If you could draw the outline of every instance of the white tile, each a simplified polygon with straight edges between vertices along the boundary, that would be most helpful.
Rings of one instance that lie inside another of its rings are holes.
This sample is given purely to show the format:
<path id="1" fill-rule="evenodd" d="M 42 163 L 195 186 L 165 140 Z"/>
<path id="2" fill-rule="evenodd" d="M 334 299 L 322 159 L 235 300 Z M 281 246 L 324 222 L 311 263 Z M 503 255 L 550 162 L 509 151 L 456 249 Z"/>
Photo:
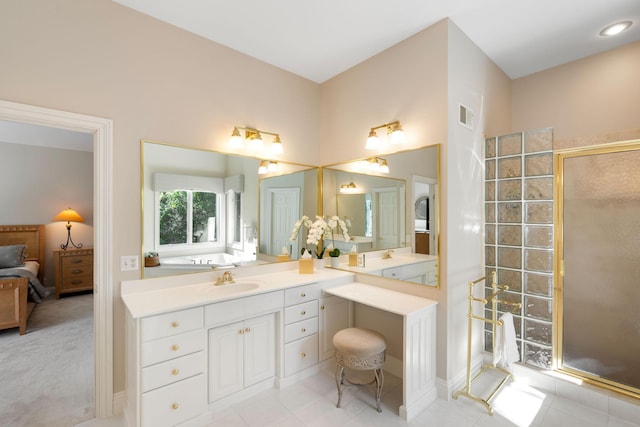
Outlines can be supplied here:
<path id="1" fill-rule="evenodd" d="M 417 416 L 409 425 L 411 427 L 472 427 L 475 423 L 476 417 L 473 417 L 461 411 L 454 405 L 450 403 L 452 401 L 446 401 L 442 399 L 438 399 Z"/>
<path id="2" fill-rule="evenodd" d="M 623 396 L 616 397 L 618 398 L 610 397 L 609 400 L 609 415 L 619 419 L 633 422 L 640 423 L 640 401 L 638 400 Z"/>
<path id="3" fill-rule="evenodd" d="M 293 411 L 294 415 L 302 421 L 305 426 L 313 427 L 316 426 L 341 426 L 352 418 L 344 408 L 336 408 L 335 403 L 325 399 L 320 399 L 310 404 Z"/>
<path id="4" fill-rule="evenodd" d="M 608 396 L 604 393 L 590 389 L 589 386 L 583 385 L 579 385 L 566 381 L 558 380 L 556 386 L 556 395 L 570 399 L 575 402 L 579 403 L 586 406 L 606 413 L 608 411 L 609 401 Z"/>
<path id="5" fill-rule="evenodd" d="M 271 394 L 265 392 L 257 396 L 234 405 L 233 409 L 239 414 L 249 427 L 261 427 L 274 424 L 290 416 L 291 412 Z"/>

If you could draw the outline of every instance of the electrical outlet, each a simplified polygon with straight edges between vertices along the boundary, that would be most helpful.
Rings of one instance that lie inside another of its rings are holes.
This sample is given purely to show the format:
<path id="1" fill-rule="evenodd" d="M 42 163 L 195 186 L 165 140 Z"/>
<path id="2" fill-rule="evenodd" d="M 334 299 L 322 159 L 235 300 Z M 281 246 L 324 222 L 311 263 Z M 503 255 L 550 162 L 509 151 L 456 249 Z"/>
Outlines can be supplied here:
<path id="1" fill-rule="evenodd" d="M 138 256 L 121 256 L 121 271 L 134 271 L 139 269 L 138 262 Z"/>

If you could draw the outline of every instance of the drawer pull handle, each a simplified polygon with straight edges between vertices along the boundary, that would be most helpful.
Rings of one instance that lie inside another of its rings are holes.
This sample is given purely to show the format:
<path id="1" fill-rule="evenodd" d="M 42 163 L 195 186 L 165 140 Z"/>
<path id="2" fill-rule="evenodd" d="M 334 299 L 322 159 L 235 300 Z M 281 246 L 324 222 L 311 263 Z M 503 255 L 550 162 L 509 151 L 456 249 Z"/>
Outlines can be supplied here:
<path id="1" fill-rule="evenodd" d="M 301 354 L 301 358 L 305 358 L 306 357 L 306 353 L 302 352 Z"/>
<path id="2" fill-rule="evenodd" d="M 173 369 L 175 370 L 172 370 L 171 374 L 174 376 L 178 375 L 179 374 L 179 370 L 177 369 Z"/>
<path id="3" fill-rule="evenodd" d="M 306 332 L 306 328 L 302 328 L 301 331 L 302 333 Z"/>
<path id="4" fill-rule="evenodd" d="M 251 330 L 248 326 L 246 329 L 245 327 L 245 332 L 247 333 L 251 332 Z"/>
<path id="5" fill-rule="evenodd" d="M 174 410 L 176 410 L 180 407 L 179 406 L 177 403 L 173 403 L 175 404 L 172 404 L 171 408 Z"/>
<path id="6" fill-rule="evenodd" d="M 82 280 L 73 280 L 71 283 L 75 285 L 81 284 L 82 282 Z"/>
<path id="7" fill-rule="evenodd" d="M 306 295 L 303 291 L 303 293 L 301 293 L 301 297 L 303 298 L 307 296 Z"/>
<path id="8" fill-rule="evenodd" d="M 76 263 L 81 263 L 84 261 L 81 259 L 73 259 L 69 261 L 72 263 L 78 264 Z"/>
<path id="9" fill-rule="evenodd" d="M 75 269 L 77 270 L 72 270 L 72 274 L 79 274 L 83 272 L 83 270 L 79 269 Z"/>
<path id="10" fill-rule="evenodd" d="M 325 310 L 325 305 L 322 305 L 321 308 L 321 310 Z"/>
<path id="11" fill-rule="evenodd" d="M 171 325 L 174 329 L 175 328 L 179 326 L 179 322 L 175 321 L 174 322 L 173 321 Z"/>
<path id="12" fill-rule="evenodd" d="M 179 345 L 174 345 L 170 348 L 174 351 L 177 351 L 179 349 Z"/>
<path id="13" fill-rule="evenodd" d="M 306 311 L 304 309 L 301 313 L 301 315 L 306 315 Z"/>

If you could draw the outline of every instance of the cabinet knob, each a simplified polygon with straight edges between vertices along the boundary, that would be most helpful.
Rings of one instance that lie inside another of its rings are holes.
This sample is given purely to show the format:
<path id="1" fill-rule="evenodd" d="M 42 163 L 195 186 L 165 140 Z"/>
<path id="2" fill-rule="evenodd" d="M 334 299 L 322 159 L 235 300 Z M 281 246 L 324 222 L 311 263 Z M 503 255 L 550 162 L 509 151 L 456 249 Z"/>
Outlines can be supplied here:
<path id="1" fill-rule="evenodd" d="M 306 315 L 306 311 L 304 309 L 302 312 L 301 310 L 301 315 Z"/>
<path id="2" fill-rule="evenodd" d="M 306 332 L 306 328 L 302 328 L 301 331 L 302 333 Z"/>
<path id="3" fill-rule="evenodd" d="M 171 373 L 171 374 L 175 376 L 179 374 L 179 370 L 177 369 L 173 369 Z"/>
<path id="4" fill-rule="evenodd" d="M 305 358 L 306 357 L 306 353 L 302 352 L 301 354 L 301 358 Z"/>
<path id="5" fill-rule="evenodd" d="M 322 305 L 321 308 L 321 310 L 325 310 L 325 305 Z"/>
<path id="6" fill-rule="evenodd" d="M 244 332 L 244 329 L 240 329 L 242 330 L 239 330 L 239 334 L 242 334 L 240 335 L 244 334 L 245 330 Z"/>
<path id="7" fill-rule="evenodd" d="M 171 407 L 173 410 L 177 410 L 179 407 L 180 406 L 176 403 L 173 403 L 171 406 Z"/>
<path id="8" fill-rule="evenodd" d="M 248 326 L 246 329 L 245 327 L 245 332 L 247 333 L 251 332 L 251 330 Z"/>
<path id="9" fill-rule="evenodd" d="M 175 328 L 179 326 L 179 322 L 175 321 L 174 322 L 173 321 L 171 325 L 174 329 Z"/>
<path id="10" fill-rule="evenodd" d="M 177 351 L 179 349 L 179 345 L 174 345 L 170 348 L 174 351 Z"/>
<path id="11" fill-rule="evenodd" d="M 306 294 L 304 292 L 299 295 L 304 298 L 305 296 L 306 298 Z"/>

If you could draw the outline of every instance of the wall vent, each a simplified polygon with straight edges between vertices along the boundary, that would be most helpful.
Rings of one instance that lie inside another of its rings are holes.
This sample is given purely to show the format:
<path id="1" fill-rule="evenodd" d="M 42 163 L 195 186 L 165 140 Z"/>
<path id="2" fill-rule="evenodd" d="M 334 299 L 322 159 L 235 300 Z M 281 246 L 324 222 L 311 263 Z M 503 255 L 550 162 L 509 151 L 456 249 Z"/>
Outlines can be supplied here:
<path id="1" fill-rule="evenodd" d="M 461 104 L 459 104 L 459 123 L 464 126 L 470 129 L 473 129 L 473 111 L 469 109 L 465 106 Z"/>

